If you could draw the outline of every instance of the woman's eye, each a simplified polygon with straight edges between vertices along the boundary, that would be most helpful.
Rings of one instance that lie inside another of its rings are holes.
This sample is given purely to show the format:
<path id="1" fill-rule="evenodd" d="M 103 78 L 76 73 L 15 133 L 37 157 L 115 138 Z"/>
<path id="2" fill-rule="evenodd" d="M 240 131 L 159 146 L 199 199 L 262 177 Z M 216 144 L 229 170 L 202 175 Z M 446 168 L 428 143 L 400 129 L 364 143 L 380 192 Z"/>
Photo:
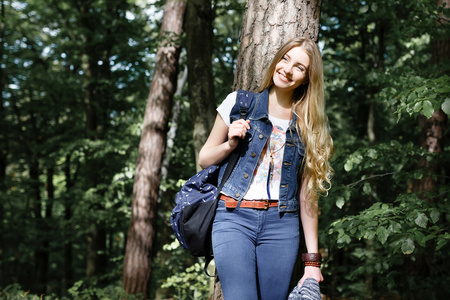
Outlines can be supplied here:
<path id="1" fill-rule="evenodd" d="M 297 69 L 302 72 L 304 72 L 304 68 L 300 66 L 297 66 Z"/>
<path id="2" fill-rule="evenodd" d="M 283 55 L 282 60 L 287 61 L 288 59 L 285 55 L 284 57 Z"/>

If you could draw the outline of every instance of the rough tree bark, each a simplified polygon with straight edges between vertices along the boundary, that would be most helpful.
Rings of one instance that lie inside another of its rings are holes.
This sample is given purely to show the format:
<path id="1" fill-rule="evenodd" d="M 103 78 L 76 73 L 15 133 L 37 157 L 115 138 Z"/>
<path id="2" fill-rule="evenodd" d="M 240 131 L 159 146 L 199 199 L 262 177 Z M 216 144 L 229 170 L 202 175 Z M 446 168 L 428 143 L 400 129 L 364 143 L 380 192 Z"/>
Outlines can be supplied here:
<path id="1" fill-rule="evenodd" d="M 240 42 L 240 49 L 236 69 L 234 81 L 234 90 L 243 89 L 255 92 L 258 88 L 264 71 L 266 69 L 277 49 L 289 39 L 298 36 L 306 36 L 317 42 L 318 40 L 320 11 L 322 0 L 288 0 L 284 1 L 268 0 L 248 0 L 242 26 Z M 223 299 L 219 281 L 217 281 L 212 299 Z"/>
<path id="2" fill-rule="evenodd" d="M 147 286 L 151 271 L 152 252 L 155 230 L 156 206 L 161 173 L 161 165 L 165 147 L 165 143 L 171 104 L 173 95 L 176 89 L 178 62 L 180 51 L 179 40 L 172 37 L 178 37 L 182 34 L 184 14 L 186 5 L 185 1 L 175 0 L 168 0 L 165 5 L 163 21 L 160 34 L 162 41 L 156 56 L 156 63 L 145 113 L 141 138 L 139 146 L 139 152 L 136 166 L 132 206 L 132 214 L 127 239 L 126 251 L 124 261 L 122 285 L 128 295 L 142 293 L 145 299 L 147 295 Z"/>
<path id="3" fill-rule="evenodd" d="M 212 68 L 212 50 L 213 34 L 212 27 L 213 13 L 211 0 L 189 0 L 187 4 L 186 15 L 186 42 L 188 73 L 188 78 L 190 110 L 193 127 L 193 133 L 196 161 L 198 161 L 198 153 L 208 137 L 209 133 L 213 126 L 216 114 L 216 103 L 214 95 L 214 90 Z"/>
<path id="4" fill-rule="evenodd" d="M 240 88 L 252 91 L 256 91 L 259 86 L 264 69 L 265 70 L 274 54 L 281 45 L 290 38 L 297 36 L 306 36 L 317 42 L 318 40 L 320 11 L 322 0 L 307 1 L 305 0 L 289 0 L 285 1 L 265 0 L 249 0 L 246 7 L 246 11 L 244 16 L 240 41 L 240 48 L 235 75 L 234 88 L 236 90 Z M 258 63 L 254 63 L 256 59 Z"/>

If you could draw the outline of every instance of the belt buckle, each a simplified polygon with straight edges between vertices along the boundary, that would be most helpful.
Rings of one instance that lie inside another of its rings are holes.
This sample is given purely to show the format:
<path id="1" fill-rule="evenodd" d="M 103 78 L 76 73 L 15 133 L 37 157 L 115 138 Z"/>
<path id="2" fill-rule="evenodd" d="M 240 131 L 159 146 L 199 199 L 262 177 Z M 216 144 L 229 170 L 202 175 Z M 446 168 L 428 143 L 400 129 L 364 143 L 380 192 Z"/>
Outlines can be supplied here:
<path id="1" fill-rule="evenodd" d="M 264 209 L 267 210 L 269 209 L 269 200 L 267 199 L 262 200 L 266 203 L 264 203 L 265 205 Z"/>

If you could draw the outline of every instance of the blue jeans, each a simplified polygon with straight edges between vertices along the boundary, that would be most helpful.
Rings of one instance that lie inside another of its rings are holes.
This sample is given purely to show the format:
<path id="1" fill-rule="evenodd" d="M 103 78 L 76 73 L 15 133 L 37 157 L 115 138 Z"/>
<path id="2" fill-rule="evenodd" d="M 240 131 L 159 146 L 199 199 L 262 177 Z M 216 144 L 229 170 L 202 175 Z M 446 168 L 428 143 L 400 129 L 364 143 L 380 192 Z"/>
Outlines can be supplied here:
<path id="1" fill-rule="evenodd" d="M 299 212 L 279 213 L 277 207 L 272 207 L 267 210 L 259 210 L 247 208 L 231 209 L 225 207 L 224 201 L 220 200 L 213 226 L 212 238 L 214 258 L 223 293 L 225 300 L 283 300 L 288 298 L 290 282 L 299 247 Z"/>

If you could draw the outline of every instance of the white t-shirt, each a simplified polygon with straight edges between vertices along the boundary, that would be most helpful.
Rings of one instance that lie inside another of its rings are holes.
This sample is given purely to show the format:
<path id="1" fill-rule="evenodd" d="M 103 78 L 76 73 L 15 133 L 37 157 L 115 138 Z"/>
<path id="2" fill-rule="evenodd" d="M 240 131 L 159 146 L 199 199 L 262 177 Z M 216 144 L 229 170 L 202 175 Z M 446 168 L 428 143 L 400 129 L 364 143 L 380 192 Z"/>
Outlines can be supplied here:
<path id="1" fill-rule="evenodd" d="M 270 199 L 274 200 L 279 200 L 279 194 L 283 156 L 286 137 L 286 130 L 288 129 L 290 120 L 280 119 L 269 115 L 269 119 L 273 126 L 272 132 L 268 142 L 264 148 L 258 161 L 256 169 L 251 183 L 249 189 L 243 199 L 250 200 L 254 200 L 269 199 L 267 188 L 269 182 L 270 191 Z M 230 123 L 230 113 L 236 102 L 237 92 L 230 93 L 217 109 L 222 118 L 229 127 Z M 271 153 L 273 158 L 273 166 L 270 178 L 268 181 L 269 166 L 272 160 Z"/>

